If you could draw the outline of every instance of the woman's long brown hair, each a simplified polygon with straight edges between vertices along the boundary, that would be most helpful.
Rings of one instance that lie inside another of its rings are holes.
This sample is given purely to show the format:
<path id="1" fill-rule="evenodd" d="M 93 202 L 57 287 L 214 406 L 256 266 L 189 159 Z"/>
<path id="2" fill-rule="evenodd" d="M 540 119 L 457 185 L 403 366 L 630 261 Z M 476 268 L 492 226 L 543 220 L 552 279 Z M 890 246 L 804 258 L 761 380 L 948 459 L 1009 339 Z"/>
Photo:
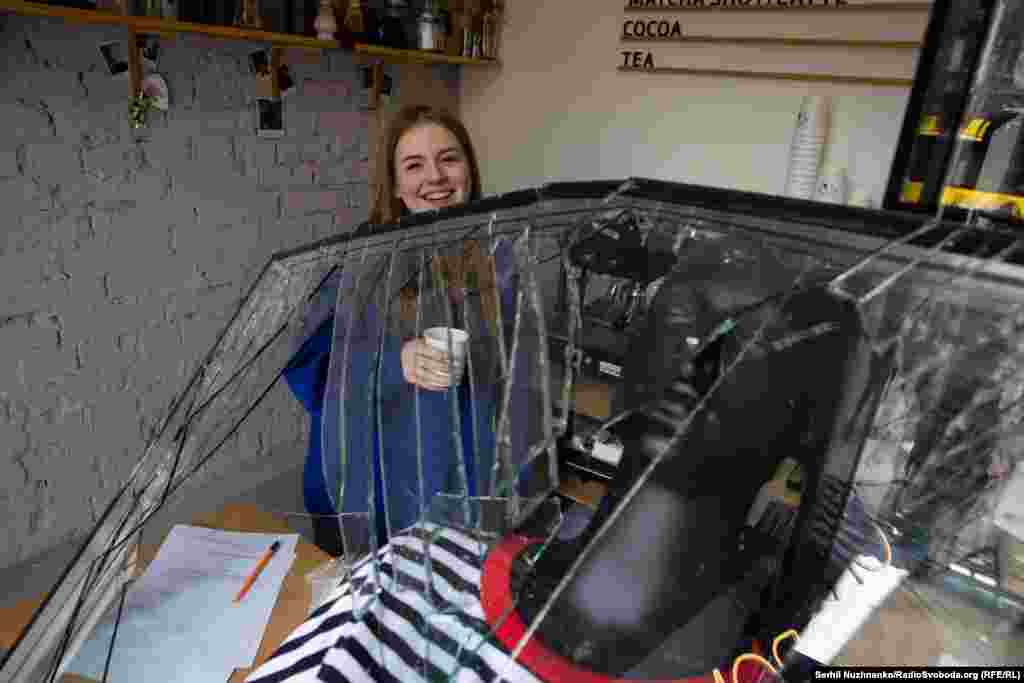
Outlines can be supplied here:
<path id="1" fill-rule="evenodd" d="M 470 296 L 479 295 L 481 315 L 493 334 L 497 333 L 498 308 L 499 304 L 492 259 L 487 254 L 479 239 L 468 239 L 445 255 L 438 254 L 431 262 L 430 271 L 427 275 L 428 286 L 464 289 Z M 407 321 L 415 321 L 418 288 L 416 283 L 407 285 L 400 290 L 401 316 Z M 508 316 L 510 312 L 504 312 L 503 316 Z"/>
<path id="2" fill-rule="evenodd" d="M 447 129 L 456 139 L 462 148 L 469 168 L 470 183 L 468 201 L 481 199 L 482 190 L 477 156 L 468 132 L 460 120 L 445 109 L 424 105 L 408 105 L 397 112 L 381 139 L 375 176 L 373 205 L 368 222 L 377 225 L 398 221 L 406 211 L 404 204 L 396 195 L 397 172 L 395 154 L 399 141 L 406 132 L 420 125 L 435 124 Z M 434 283 L 444 282 L 453 287 L 463 287 L 478 292 L 481 298 L 481 309 L 486 321 L 493 326 L 497 319 L 497 294 L 495 287 L 493 265 L 478 240 L 467 240 L 455 254 L 439 256 L 433 260 L 428 278 Z M 417 292 L 416 286 L 411 284 L 401 289 L 400 301 L 402 317 L 407 320 L 415 319 Z"/>

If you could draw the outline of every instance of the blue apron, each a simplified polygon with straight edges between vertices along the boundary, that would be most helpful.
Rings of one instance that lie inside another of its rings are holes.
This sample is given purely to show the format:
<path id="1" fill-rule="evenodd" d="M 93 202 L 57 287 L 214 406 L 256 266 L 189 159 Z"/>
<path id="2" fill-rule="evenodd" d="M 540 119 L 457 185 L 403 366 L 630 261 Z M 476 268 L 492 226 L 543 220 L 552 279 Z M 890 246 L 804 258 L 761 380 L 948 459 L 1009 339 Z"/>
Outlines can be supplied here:
<path id="1" fill-rule="evenodd" d="M 383 346 L 376 324 L 377 310 L 372 303 L 355 312 L 358 305 L 345 305 L 345 295 L 335 314 L 325 318 L 293 357 L 284 372 L 287 383 L 311 416 L 311 436 L 303 474 L 305 503 L 308 513 L 322 515 L 369 511 L 370 481 L 375 482 L 373 508 L 379 541 L 418 522 L 425 507 L 438 492 L 478 495 L 478 483 L 486 481 L 494 462 L 498 383 L 477 383 L 471 390 L 468 371 L 456 391 L 417 391 L 403 376 L 399 352 L 405 340 L 396 335 L 384 335 Z M 512 313 L 515 305 L 515 279 L 512 275 L 511 247 L 495 253 L 502 310 Z M 512 389 L 512 425 L 527 403 L 525 385 Z M 417 443 L 416 401 L 418 392 L 423 478 L 421 491 L 416 455 Z M 345 318 L 362 314 L 341 343 L 343 326 L 334 329 L 339 312 Z M 345 381 L 330 380 L 332 350 L 337 364 L 345 366 Z M 512 429 L 513 451 L 525 453 L 524 430 Z M 346 287 L 344 273 L 326 296 L 332 301 L 338 287 Z M 460 429 L 453 430 L 453 404 L 457 401 Z M 460 474 L 456 430 L 463 454 L 464 472 Z M 324 459 L 325 443 L 330 456 Z"/>

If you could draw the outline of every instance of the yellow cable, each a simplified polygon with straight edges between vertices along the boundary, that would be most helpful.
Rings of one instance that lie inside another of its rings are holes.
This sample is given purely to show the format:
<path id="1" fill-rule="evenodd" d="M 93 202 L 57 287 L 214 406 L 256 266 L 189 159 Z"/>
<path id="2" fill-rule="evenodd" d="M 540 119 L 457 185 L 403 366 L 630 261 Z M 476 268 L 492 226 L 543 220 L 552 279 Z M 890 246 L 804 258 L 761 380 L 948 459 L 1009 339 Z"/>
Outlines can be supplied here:
<path id="1" fill-rule="evenodd" d="M 872 523 L 883 541 L 885 549 L 885 557 L 884 566 L 887 567 L 891 566 L 892 558 L 892 549 L 891 544 L 880 525 L 872 521 Z"/>
<path id="2" fill-rule="evenodd" d="M 887 536 L 880 525 L 872 520 L 868 520 L 872 525 L 882 540 L 885 551 L 885 558 L 881 567 L 870 567 L 866 566 L 854 558 L 853 563 L 867 571 L 872 572 L 876 572 L 891 566 L 892 558 L 893 554 L 891 544 Z"/>
<path id="3" fill-rule="evenodd" d="M 750 660 L 758 662 L 768 669 L 777 676 L 779 672 L 769 661 L 760 655 L 748 652 L 739 656 L 734 660 L 732 668 L 732 675 L 733 683 L 738 683 L 738 669 L 740 664 L 745 661 Z"/>
<path id="4" fill-rule="evenodd" d="M 713 671 L 714 678 L 716 683 L 726 683 L 724 677 L 721 673 L 717 667 Z"/>
<path id="5" fill-rule="evenodd" d="M 775 637 L 772 643 L 772 655 L 779 669 L 783 667 L 783 663 L 779 655 L 778 647 L 780 643 L 789 638 L 799 638 L 798 630 L 790 629 L 781 633 Z"/>

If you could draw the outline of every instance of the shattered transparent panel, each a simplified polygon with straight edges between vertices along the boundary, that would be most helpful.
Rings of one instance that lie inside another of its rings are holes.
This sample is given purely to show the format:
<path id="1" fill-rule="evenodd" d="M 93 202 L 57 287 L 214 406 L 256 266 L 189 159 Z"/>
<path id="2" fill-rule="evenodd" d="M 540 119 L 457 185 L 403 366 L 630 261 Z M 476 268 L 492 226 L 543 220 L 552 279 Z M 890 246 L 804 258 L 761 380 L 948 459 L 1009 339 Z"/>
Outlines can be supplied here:
<path id="1" fill-rule="evenodd" d="M 906 217 L 775 202 L 738 192 L 714 203 L 697 188 L 635 180 L 538 189 L 533 197 L 496 201 L 275 257 L 176 403 L 125 488 L 137 516 L 111 547 L 131 541 L 135 529 L 233 436 L 314 332 L 328 325 L 330 343 L 320 430 L 321 470 L 346 546 L 306 627 L 324 629 L 306 662 L 356 680 L 561 680 L 582 670 L 614 677 L 677 679 L 720 669 L 725 677 L 752 641 L 769 654 L 774 643 L 824 662 L 876 663 L 864 640 L 907 604 L 917 622 L 902 664 L 934 664 L 943 652 L 993 663 L 1012 663 L 1021 611 L 1021 570 L 997 560 L 1010 540 L 993 515 L 1020 459 L 1022 286 L 1015 234 L 994 226 L 906 225 Z M 596 511 L 558 498 L 571 463 L 608 471 L 603 500 Z M 578 384 L 597 375 L 613 386 L 608 418 L 586 418 L 571 403 Z M 464 370 L 451 335 L 427 354 L 426 330 L 441 327 L 467 332 Z M 281 648 L 281 658 L 307 652 L 302 628 Z M 282 659 L 273 659 L 248 678 L 260 682 Z M 841 627 L 820 627 L 839 609 Z"/>

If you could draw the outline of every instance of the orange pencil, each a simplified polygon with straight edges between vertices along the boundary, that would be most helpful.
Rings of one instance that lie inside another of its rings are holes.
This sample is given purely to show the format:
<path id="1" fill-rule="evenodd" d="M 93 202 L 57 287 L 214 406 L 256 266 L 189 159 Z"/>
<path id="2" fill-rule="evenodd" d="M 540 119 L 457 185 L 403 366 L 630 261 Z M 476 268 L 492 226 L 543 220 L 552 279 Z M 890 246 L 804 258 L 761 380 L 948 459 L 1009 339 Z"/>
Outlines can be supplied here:
<path id="1" fill-rule="evenodd" d="M 275 541 L 264 554 L 256 566 L 246 579 L 242 587 L 234 600 L 235 604 L 239 602 L 243 599 L 257 579 L 260 574 L 280 547 L 280 541 Z"/>

